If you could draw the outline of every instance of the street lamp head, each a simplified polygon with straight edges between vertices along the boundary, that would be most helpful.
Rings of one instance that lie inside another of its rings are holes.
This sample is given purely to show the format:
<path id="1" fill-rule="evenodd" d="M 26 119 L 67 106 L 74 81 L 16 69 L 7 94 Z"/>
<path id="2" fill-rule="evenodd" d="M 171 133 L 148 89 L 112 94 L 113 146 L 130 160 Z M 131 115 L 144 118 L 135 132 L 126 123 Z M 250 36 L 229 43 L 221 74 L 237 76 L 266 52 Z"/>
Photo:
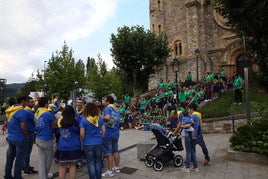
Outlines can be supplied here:
<path id="1" fill-rule="evenodd" d="M 197 58 L 200 54 L 200 51 L 201 50 L 197 49 L 195 51 L 195 55 Z"/>
<path id="2" fill-rule="evenodd" d="M 178 72 L 179 68 L 179 60 L 176 58 L 174 58 L 172 62 L 172 68 L 174 72 Z"/>

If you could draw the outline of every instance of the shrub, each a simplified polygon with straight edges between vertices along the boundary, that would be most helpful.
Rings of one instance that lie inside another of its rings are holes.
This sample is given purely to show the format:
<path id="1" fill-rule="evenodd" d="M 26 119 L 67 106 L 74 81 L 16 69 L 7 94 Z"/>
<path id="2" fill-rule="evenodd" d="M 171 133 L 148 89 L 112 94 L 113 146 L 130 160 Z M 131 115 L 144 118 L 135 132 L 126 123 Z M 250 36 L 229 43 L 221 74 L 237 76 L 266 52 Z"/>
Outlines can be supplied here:
<path id="1" fill-rule="evenodd" d="M 238 127 L 236 133 L 233 134 L 230 139 L 231 145 L 231 147 L 235 150 L 241 151 L 244 152 L 252 152 L 257 153 L 264 154 L 268 156 L 268 120 L 266 119 L 251 119 L 246 125 Z"/>

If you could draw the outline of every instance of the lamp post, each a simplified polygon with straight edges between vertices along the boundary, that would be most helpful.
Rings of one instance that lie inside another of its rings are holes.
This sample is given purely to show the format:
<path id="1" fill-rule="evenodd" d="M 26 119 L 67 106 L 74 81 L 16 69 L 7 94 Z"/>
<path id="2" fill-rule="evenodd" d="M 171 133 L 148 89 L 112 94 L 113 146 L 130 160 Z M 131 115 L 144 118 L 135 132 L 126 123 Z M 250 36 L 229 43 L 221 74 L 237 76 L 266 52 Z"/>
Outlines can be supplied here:
<path id="1" fill-rule="evenodd" d="M 74 109 L 76 106 L 75 102 L 76 96 L 76 90 L 78 85 L 78 81 L 74 81 L 72 93 L 72 101 Z"/>
<path id="2" fill-rule="evenodd" d="M 45 59 L 43 66 L 44 64 L 43 69 L 43 77 L 45 81 L 45 73 L 46 65 L 47 61 Z"/>
<path id="3" fill-rule="evenodd" d="M 48 88 L 47 84 L 44 84 L 43 91 L 44 95 L 43 93 L 44 98 L 46 96 L 47 88 Z"/>
<path id="4" fill-rule="evenodd" d="M 46 59 L 44 62 L 44 69 L 45 71 L 47 61 Z"/>
<path id="5" fill-rule="evenodd" d="M 251 119 L 250 118 L 250 108 L 249 93 L 249 89 L 248 74 L 249 76 L 248 71 L 248 66 L 246 66 L 246 57 L 247 59 L 246 52 L 246 47 L 245 38 L 243 35 L 243 42 L 244 58 L 244 70 L 245 86 L 246 102 L 246 108 L 247 120 Z"/>
<path id="6" fill-rule="evenodd" d="M 176 87 L 177 93 L 178 91 L 178 78 L 177 74 L 179 70 L 179 60 L 175 58 L 174 58 L 172 62 L 172 66 L 173 72 L 175 72 Z"/>
<path id="7" fill-rule="evenodd" d="M 198 71 L 199 66 L 199 62 L 200 50 L 198 49 L 195 50 L 196 62 L 196 79 L 198 83 L 199 81 L 199 69 Z"/>
<path id="8" fill-rule="evenodd" d="M 6 79 L 1 78 L 0 81 L 0 103 L 4 102 L 5 95 L 4 94 L 5 89 L 6 85 L 6 81 L 7 83 Z"/>

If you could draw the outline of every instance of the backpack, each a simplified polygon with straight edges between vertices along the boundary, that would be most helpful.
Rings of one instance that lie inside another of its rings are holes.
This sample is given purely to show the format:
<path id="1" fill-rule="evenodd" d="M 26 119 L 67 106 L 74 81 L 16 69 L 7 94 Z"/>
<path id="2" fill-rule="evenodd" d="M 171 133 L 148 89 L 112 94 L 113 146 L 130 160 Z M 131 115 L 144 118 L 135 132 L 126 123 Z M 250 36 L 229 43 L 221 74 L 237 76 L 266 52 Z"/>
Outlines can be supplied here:
<path id="1" fill-rule="evenodd" d="M 118 126 L 120 123 L 120 117 L 121 119 L 119 112 L 118 112 L 113 108 L 111 115 L 110 120 L 109 120 L 104 124 L 108 127 L 111 128 L 115 128 L 116 123 Z"/>

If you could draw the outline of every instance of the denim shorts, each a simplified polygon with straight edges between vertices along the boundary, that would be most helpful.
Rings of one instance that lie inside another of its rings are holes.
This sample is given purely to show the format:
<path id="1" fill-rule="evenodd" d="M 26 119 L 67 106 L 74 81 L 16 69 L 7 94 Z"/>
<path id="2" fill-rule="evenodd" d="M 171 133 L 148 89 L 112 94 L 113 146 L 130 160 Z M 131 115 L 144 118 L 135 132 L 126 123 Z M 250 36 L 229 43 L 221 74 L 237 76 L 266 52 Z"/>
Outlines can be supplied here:
<path id="1" fill-rule="evenodd" d="M 103 152 L 104 156 L 105 156 L 118 152 L 118 143 L 119 135 L 116 135 L 116 136 L 105 138 L 103 140 Z"/>

